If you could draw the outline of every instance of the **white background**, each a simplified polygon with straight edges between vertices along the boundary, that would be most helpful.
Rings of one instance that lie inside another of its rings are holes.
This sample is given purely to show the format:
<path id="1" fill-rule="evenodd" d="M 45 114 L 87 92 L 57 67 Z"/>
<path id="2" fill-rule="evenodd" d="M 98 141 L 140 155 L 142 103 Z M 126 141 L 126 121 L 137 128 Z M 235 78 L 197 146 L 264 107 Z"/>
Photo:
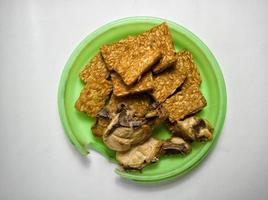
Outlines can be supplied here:
<path id="1" fill-rule="evenodd" d="M 73 199 L 77 200 L 90 199 L 152 199 L 156 200 L 165 199 L 223 199 L 256 199 L 260 200 L 268 198 L 268 127 L 267 123 L 268 115 L 268 1 L 233 1 L 193 0 L 175 1 L 167 0 L 157 1 L 127 0 L 100 1 L 55 1 L 51 0 L 41 1 L 16 1 L 0 0 L 0 161 L 0 200 L 14 199 L 43 200 Z M 60 75 L 69 56 L 78 43 L 90 33 L 102 25 L 119 18 L 138 15 L 155 16 L 165 18 L 181 24 L 199 36 L 210 48 L 218 60 L 226 81 L 228 96 L 228 108 L 226 120 L 221 136 L 214 150 L 201 165 L 188 174 L 171 182 L 152 185 L 142 185 L 125 180 L 117 176 L 113 171 L 116 166 L 94 151 L 86 158 L 81 157 L 69 143 L 65 136 L 59 119 L 57 107 L 57 92 Z"/>

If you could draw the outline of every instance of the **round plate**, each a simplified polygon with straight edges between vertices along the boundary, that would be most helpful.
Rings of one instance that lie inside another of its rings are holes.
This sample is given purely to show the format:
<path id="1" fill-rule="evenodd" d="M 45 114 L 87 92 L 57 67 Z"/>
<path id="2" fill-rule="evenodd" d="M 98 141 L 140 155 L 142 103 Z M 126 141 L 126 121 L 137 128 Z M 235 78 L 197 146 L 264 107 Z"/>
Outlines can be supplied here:
<path id="1" fill-rule="evenodd" d="M 183 174 L 189 171 L 201 161 L 208 153 L 212 148 L 218 138 L 225 119 L 226 107 L 227 102 L 226 97 L 226 90 L 224 80 L 218 64 L 215 58 L 205 44 L 192 33 L 181 26 L 167 20 L 150 17 L 132 17 L 115 21 L 104 26 L 92 33 L 83 40 L 74 51 L 68 61 L 65 67 L 60 81 L 58 97 L 58 102 L 60 117 L 66 133 L 71 142 L 82 155 L 88 154 L 87 147 L 89 146 L 115 162 L 115 152 L 107 148 L 100 139 L 93 136 L 90 128 L 95 119 L 88 117 L 74 108 L 75 102 L 78 98 L 83 85 L 79 78 L 79 73 L 86 63 L 98 52 L 100 47 L 105 44 L 114 42 L 129 35 L 133 35 L 141 33 L 163 22 L 167 22 L 172 35 L 176 50 L 186 49 L 192 53 L 202 78 L 202 82 L 201 89 L 207 101 L 207 105 L 198 115 L 203 118 L 208 119 L 215 129 L 213 140 L 206 143 L 193 143 L 192 148 L 192 152 L 186 156 L 175 155 L 162 157 L 159 162 L 150 165 L 144 168 L 143 172 L 135 171 L 122 171 L 118 169 L 115 171 L 121 176 L 134 180 L 148 182 L 166 180 Z M 154 136 L 160 138 L 168 138 L 170 135 L 164 126 L 160 126 L 154 129 Z"/>

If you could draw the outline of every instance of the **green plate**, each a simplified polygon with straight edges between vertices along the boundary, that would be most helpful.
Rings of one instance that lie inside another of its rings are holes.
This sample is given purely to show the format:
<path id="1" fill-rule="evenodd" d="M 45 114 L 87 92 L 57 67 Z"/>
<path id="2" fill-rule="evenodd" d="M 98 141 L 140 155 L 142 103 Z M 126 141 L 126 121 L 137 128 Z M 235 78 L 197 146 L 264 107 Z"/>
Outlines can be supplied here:
<path id="1" fill-rule="evenodd" d="M 217 61 L 205 44 L 192 33 L 181 26 L 170 21 L 162 19 L 150 17 L 133 17 L 118 20 L 103 26 L 85 38 L 73 52 L 64 68 L 60 82 L 58 96 L 58 102 L 60 117 L 66 133 L 71 142 L 82 155 L 88 155 L 87 146 L 91 147 L 113 161 L 115 157 L 115 152 L 107 148 L 100 139 L 93 136 L 91 132 L 90 128 L 94 121 L 82 113 L 75 110 L 74 106 L 75 102 L 78 97 L 83 85 L 79 78 L 79 73 L 84 66 L 99 50 L 102 45 L 116 41 L 129 35 L 133 35 L 141 33 L 165 21 L 168 23 L 173 39 L 176 50 L 185 49 L 189 50 L 193 55 L 196 63 L 201 74 L 202 80 L 201 90 L 206 98 L 208 105 L 198 115 L 209 120 L 215 129 L 214 137 L 212 141 L 203 144 L 199 143 L 194 143 L 192 153 L 186 156 L 175 155 L 162 157 L 159 162 L 148 166 L 141 172 L 127 172 L 116 169 L 116 173 L 123 177 L 139 181 L 150 182 L 166 180 L 183 174 L 189 171 L 201 161 L 208 153 L 212 148 L 218 138 L 225 119 L 227 101 L 225 83 Z M 155 137 L 162 138 L 167 138 L 170 136 L 165 127 L 161 126 L 154 130 Z"/>

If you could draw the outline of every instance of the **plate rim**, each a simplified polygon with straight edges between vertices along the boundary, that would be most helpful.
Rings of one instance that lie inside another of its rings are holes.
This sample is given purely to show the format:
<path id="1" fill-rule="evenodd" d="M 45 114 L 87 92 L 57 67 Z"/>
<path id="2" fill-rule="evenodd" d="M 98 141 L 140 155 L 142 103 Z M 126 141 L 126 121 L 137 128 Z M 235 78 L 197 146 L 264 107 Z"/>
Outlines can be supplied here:
<path id="1" fill-rule="evenodd" d="M 216 72 L 215 74 L 219 87 L 219 95 L 221 100 L 220 105 L 221 108 L 219 114 L 219 126 L 218 130 L 219 132 L 208 147 L 201 150 L 201 155 L 198 160 L 194 159 L 189 162 L 188 167 L 183 170 L 175 170 L 168 174 L 158 177 L 142 176 L 138 176 L 134 174 L 123 172 L 117 169 L 115 171 L 119 176 L 137 181 L 146 182 L 154 182 L 161 181 L 174 178 L 175 177 L 180 176 L 190 171 L 200 163 L 208 154 L 212 150 L 216 143 L 221 133 L 224 123 L 226 115 L 227 107 L 227 94 L 226 87 L 222 72 L 218 63 L 215 57 L 207 46 L 193 33 L 187 29 L 180 25 L 172 21 L 165 19 L 156 17 L 146 16 L 135 16 L 133 17 L 129 17 L 116 20 L 106 24 L 97 29 L 85 37 L 73 51 L 63 69 L 60 80 L 59 84 L 58 93 L 58 109 L 60 117 L 61 123 L 63 126 L 65 135 L 69 138 L 69 140 L 81 154 L 85 156 L 89 153 L 86 146 L 81 145 L 78 140 L 73 133 L 71 126 L 68 122 L 68 118 L 65 109 L 65 102 L 64 95 L 65 97 L 66 86 L 71 68 L 76 58 L 86 46 L 88 42 L 95 38 L 97 36 L 114 27 L 128 23 L 133 23 L 142 22 L 146 21 L 156 23 L 166 22 L 176 30 L 183 34 L 193 42 L 196 46 L 206 57 L 213 67 L 213 71 Z"/>

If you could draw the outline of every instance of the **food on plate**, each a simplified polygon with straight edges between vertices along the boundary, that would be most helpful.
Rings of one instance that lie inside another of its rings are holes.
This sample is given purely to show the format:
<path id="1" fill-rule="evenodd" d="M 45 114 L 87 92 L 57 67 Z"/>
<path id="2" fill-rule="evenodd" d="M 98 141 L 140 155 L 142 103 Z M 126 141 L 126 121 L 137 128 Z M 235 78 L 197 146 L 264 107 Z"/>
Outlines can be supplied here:
<path id="1" fill-rule="evenodd" d="M 117 111 L 119 106 L 123 104 L 125 105 L 131 110 L 133 111 L 136 116 L 143 117 L 147 113 L 150 108 L 150 102 L 151 100 L 149 95 L 143 94 L 132 94 L 134 95 L 130 95 L 123 97 L 117 97 L 114 95 L 112 95 L 108 104 L 107 107 L 108 110 L 113 113 Z"/>
<path id="2" fill-rule="evenodd" d="M 97 55 L 93 57 L 90 61 L 80 73 L 80 75 L 79 75 L 81 80 L 86 83 L 88 79 L 92 79 L 98 81 L 96 80 L 102 79 L 100 80 L 106 79 L 109 77 L 110 73 L 107 69 L 105 64 L 100 53 L 97 54 Z"/>
<path id="3" fill-rule="evenodd" d="M 183 64 L 180 62 L 176 61 L 176 64 L 168 69 L 159 74 L 154 76 L 154 82 L 153 86 L 152 95 L 156 101 L 161 103 L 163 102 L 171 95 L 176 91 L 176 89 L 180 87 L 185 80 L 186 76 L 185 70 Z"/>
<path id="4" fill-rule="evenodd" d="M 209 122 L 205 119 L 194 116 L 208 104 L 200 89 L 201 81 L 201 76 L 195 63 L 192 54 L 186 50 L 175 52 L 170 32 L 166 23 L 163 23 L 139 35 L 130 36 L 117 42 L 100 47 L 100 52 L 94 56 L 80 73 L 80 78 L 85 84 L 75 104 L 77 110 L 85 113 L 91 117 L 95 117 L 96 120 L 91 129 L 93 135 L 100 138 L 107 147 L 116 152 L 116 159 L 120 165 L 124 169 L 140 170 L 149 164 L 157 161 L 163 156 L 167 156 L 171 154 L 186 155 L 192 151 L 191 142 L 205 142 L 212 139 L 214 130 Z M 155 138 L 153 131 L 155 127 L 164 123 L 172 135 L 169 139 L 163 140 Z"/>
<path id="5" fill-rule="evenodd" d="M 164 108 L 163 108 L 162 104 L 155 102 L 151 104 L 146 114 L 145 113 L 145 117 L 148 121 L 148 124 L 152 125 L 150 126 L 155 126 L 159 125 L 163 122 L 165 122 L 168 118 L 168 114 Z"/>
<path id="6" fill-rule="evenodd" d="M 106 108 L 103 108 L 101 111 L 100 110 L 96 116 L 96 120 L 92 127 L 91 128 L 93 134 L 98 137 L 102 137 L 104 132 L 109 124 L 111 120 L 111 118 L 110 114 Z"/>
<path id="7" fill-rule="evenodd" d="M 128 85 L 133 84 L 142 74 L 148 70 L 155 64 L 153 72 L 160 72 L 172 65 L 175 61 L 175 50 L 173 46 L 173 42 L 166 23 L 163 23 L 140 35 L 136 36 L 129 36 L 128 38 L 120 40 L 121 41 L 111 44 L 105 45 L 101 48 L 101 52 L 108 67 L 108 69 L 116 71 L 122 78 L 124 82 Z"/>
<path id="8" fill-rule="evenodd" d="M 187 141 L 191 141 L 189 142 L 196 141 L 207 141 L 212 139 L 213 131 L 214 131 L 212 127 L 207 120 L 201 119 L 195 116 L 191 116 L 193 117 L 189 117 L 183 120 L 177 121 L 174 123 L 168 123 L 167 125 L 170 131 L 175 135 L 181 137 Z"/>
<path id="9" fill-rule="evenodd" d="M 190 144 L 189 144 L 184 140 L 182 138 L 173 136 L 172 138 L 164 142 L 162 148 L 162 153 L 165 154 L 187 154 L 191 152 L 191 148 Z"/>
<path id="10" fill-rule="evenodd" d="M 155 73 L 159 73 L 163 71 L 174 64 L 176 60 L 175 55 L 175 51 L 172 38 L 170 32 L 166 23 L 163 23 L 153 28 L 148 31 L 144 32 L 145 33 L 141 34 L 147 38 L 145 41 L 146 46 L 149 46 L 154 49 L 160 50 L 162 55 L 162 58 L 159 63 L 156 64 L 153 68 L 153 72 Z"/>
<path id="11" fill-rule="evenodd" d="M 128 151 L 124 152 L 117 152 L 116 157 L 116 159 L 123 168 L 128 169 L 141 169 L 150 163 L 155 162 L 158 160 L 161 152 L 161 149 L 163 142 L 159 140 L 155 139 L 151 137 L 151 138 L 144 143 L 133 148 Z"/>
<path id="12" fill-rule="evenodd" d="M 142 92 L 148 91 L 153 89 L 153 80 L 152 73 L 150 72 L 146 73 L 145 73 L 140 80 L 136 84 L 129 86 L 124 83 L 120 76 L 116 73 L 112 73 L 111 76 L 112 81 L 113 85 L 113 94 L 117 96 L 125 96 L 129 94 L 141 93 Z"/>
<path id="13" fill-rule="evenodd" d="M 167 141 L 156 139 L 152 137 L 144 143 L 136 146 L 128 151 L 122 152 L 117 152 L 116 157 L 117 160 L 121 166 L 125 169 L 134 169 L 139 170 L 143 168 L 148 164 L 156 162 L 162 156 L 168 154 L 186 154 L 190 153 L 191 149 L 191 146 L 186 142 L 182 139 L 178 137 L 173 137 Z"/>
<path id="14" fill-rule="evenodd" d="M 112 82 L 104 79 L 94 80 L 93 79 L 88 82 L 87 82 L 85 86 L 81 92 L 79 97 L 75 104 L 76 109 L 87 114 L 87 115 L 91 117 L 95 117 L 98 112 L 104 107 L 105 103 L 105 102 L 109 97 L 110 94 L 112 90 Z"/>
<path id="15" fill-rule="evenodd" d="M 163 103 L 163 107 L 168 111 L 170 121 L 175 121 L 183 119 L 185 117 L 195 113 L 199 111 L 207 105 L 206 100 L 197 86 L 193 85 L 186 89 L 180 91 L 169 98 Z"/>
<path id="16" fill-rule="evenodd" d="M 209 120 L 204 119 L 200 119 L 198 123 L 193 127 L 195 129 L 196 133 L 196 139 L 199 141 L 208 141 L 212 139 L 213 135 L 214 129 L 208 121 Z"/>
<path id="17" fill-rule="evenodd" d="M 125 151 L 129 150 L 131 147 L 144 142 L 151 136 L 152 132 L 152 128 L 148 125 L 147 126 L 145 118 L 137 117 L 133 111 L 129 109 L 126 105 L 122 104 L 118 110 L 117 109 L 117 113 L 113 113 L 113 118 L 112 116 L 111 120 L 103 134 L 102 139 L 103 137 L 103 141 L 109 148 L 118 152 Z"/>
<path id="18" fill-rule="evenodd" d="M 177 53 L 177 61 L 181 67 L 182 65 L 183 67 L 182 71 L 183 70 L 187 77 L 183 85 L 182 84 L 182 89 L 186 89 L 191 86 L 195 85 L 198 87 L 200 86 L 201 82 L 201 77 L 194 62 L 192 54 L 188 51 L 183 50 L 183 51 Z"/>
<path id="19" fill-rule="evenodd" d="M 134 84 L 137 80 L 141 78 L 142 74 L 148 71 L 154 64 L 158 62 L 161 57 L 161 54 L 159 50 L 155 50 L 148 48 L 143 47 L 141 42 L 130 37 L 130 38 L 122 40 L 117 43 L 109 45 L 102 47 L 101 51 L 105 61 L 109 69 L 112 69 L 118 73 L 122 78 L 125 84 L 129 85 Z"/>

